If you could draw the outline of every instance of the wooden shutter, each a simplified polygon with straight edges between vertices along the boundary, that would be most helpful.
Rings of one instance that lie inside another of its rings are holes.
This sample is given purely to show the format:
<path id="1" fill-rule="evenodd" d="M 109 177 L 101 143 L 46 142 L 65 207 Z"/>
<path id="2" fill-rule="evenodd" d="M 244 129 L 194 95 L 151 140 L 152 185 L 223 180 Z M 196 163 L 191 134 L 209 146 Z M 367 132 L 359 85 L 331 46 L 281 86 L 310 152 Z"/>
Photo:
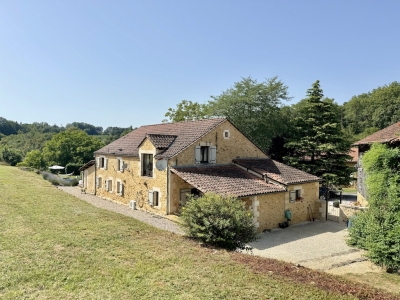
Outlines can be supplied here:
<path id="1" fill-rule="evenodd" d="M 96 181 L 96 187 L 99 188 L 100 186 L 100 178 L 97 178 Z"/>
<path id="2" fill-rule="evenodd" d="M 98 157 L 97 160 L 97 168 L 100 168 L 100 157 Z"/>
<path id="3" fill-rule="evenodd" d="M 104 158 L 104 169 L 107 169 L 108 159 L 109 158 Z"/>
<path id="4" fill-rule="evenodd" d="M 200 164 L 201 160 L 201 148 L 200 146 L 196 146 L 195 149 L 195 162 L 196 164 Z"/>
<path id="5" fill-rule="evenodd" d="M 209 149 L 209 163 L 211 163 L 215 164 L 216 162 L 216 146 L 210 146 Z"/>
<path id="6" fill-rule="evenodd" d="M 296 202 L 296 191 L 290 191 L 290 201 L 294 202 L 295 200 Z"/>
<path id="7" fill-rule="evenodd" d="M 110 181 L 106 180 L 106 191 L 109 191 L 109 182 Z"/>
<path id="8" fill-rule="evenodd" d="M 124 164 L 122 159 L 120 159 L 119 162 L 120 166 L 119 164 L 119 169 L 122 173 L 124 171 L 123 167 L 123 163 Z"/>
<path id="9" fill-rule="evenodd" d="M 124 194 L 124 186 L 121 182 L 120 185 L 120 193 L 122 197 Z"/>
<path id="10" fill-rule="evenodd" d="M 159 204 L 159 195 L 158 191 L 154 191 L 153 194 L 153 202 L 154 206 L 158 206 Z"/>
<path id="11" fill-rule="evenodd" d="M 150 190 L 148 192 L 148 202 L 150 206 L 153 206 L 153 192 L 154 191 Z"/>

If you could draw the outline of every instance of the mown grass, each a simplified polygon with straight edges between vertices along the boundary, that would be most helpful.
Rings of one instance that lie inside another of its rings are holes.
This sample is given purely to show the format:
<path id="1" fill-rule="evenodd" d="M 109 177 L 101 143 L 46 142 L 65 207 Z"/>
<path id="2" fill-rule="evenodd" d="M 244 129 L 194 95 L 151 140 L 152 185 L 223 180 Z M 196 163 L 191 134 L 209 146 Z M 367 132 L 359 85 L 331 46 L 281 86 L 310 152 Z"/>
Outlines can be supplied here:
<path id="1" fill-rule="evenodd" d="M 96 208 L 59 190 L 37 174 L 22 171 L 16 168 L 0 166 L 0 299 L 7 299 L 352 299 L 356 297 L 319 288 L 308 283 L 300 283 L 257 271 L 252 267 L 234 259 L 231 253 L 221 250 L 202 248 L 198 244 L 183 237 L 159 230 L 128 217 Z"/>

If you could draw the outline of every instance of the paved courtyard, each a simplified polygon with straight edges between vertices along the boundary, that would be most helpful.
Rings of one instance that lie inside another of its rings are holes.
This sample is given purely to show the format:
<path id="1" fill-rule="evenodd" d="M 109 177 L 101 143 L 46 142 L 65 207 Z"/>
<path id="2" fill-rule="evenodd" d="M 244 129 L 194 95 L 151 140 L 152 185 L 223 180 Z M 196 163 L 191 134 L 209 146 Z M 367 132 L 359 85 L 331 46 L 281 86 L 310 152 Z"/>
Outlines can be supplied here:
<path id="1" fill-rule="evenodd" d="M 353 273 L 380 272 L 379 268 L 371 264 L 363 254 L 361 250 L 347 246 L 346 241 L 348 231 L 346 225 L 330 221 L 315 221 L 292 226 L 285 229 L 279 229 L 264 233 L 259 235 L 259 240 L 249 244 L 254 248 L 253 253 L 258 256 L 278 259 L 290 262 L 314 269 L 338 274 Z"/>

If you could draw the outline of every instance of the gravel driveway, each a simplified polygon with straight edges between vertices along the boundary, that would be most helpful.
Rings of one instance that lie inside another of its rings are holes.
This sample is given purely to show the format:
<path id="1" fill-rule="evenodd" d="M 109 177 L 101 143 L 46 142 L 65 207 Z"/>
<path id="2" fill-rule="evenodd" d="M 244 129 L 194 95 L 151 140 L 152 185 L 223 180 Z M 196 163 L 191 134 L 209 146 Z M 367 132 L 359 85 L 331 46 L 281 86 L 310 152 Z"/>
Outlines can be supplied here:
<path id="1" fill-rule="evenodd" d="M 143 211 L 139 210 L 134 210 L 130 209 L 127 205 L 120 204 L 94 196 L 95 195 L 81 193 L 80 188 L 74 187 L 63 186 L 59 186 L 58 188 L 68 193 L 97 207 L 108 210 L 131 217 L 160 229 L 166 230 L 178 234 L 183 235 L 183 231 L 178 224 L 170 220 L 158 215 Z"/>
<path id="2" fill-rule="evenodd" d="M 376 272 L 380 269 L 371 264 L 366 257 L 362 256 L 364 252 L 358 249 L 347 246 L 346 242 L 347 234 L 347 227 L 343 224 L 331 221 L 315 221 L 292 226 L 285 229 L 279 229 L 264 233 L 259 235 L 260 239 L 255 242 L 249 244 L 253 249 L 254 255 L 282 260 L 301 265 L 310 268 L 337 274 L 350 273 L 357 273 Z"/>

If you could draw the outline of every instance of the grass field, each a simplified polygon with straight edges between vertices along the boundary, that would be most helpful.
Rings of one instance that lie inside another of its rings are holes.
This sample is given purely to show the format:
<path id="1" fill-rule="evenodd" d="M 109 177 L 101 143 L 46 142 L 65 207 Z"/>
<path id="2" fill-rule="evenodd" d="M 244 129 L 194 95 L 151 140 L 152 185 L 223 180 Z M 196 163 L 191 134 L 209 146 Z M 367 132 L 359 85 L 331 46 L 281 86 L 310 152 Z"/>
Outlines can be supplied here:
<path id="1" fill-rule="evenodd" d="M 36 174 L 0 165 L 0 299 L 7 299 L 356 299 L 398 299 L 393 295 L 359 284 L 348 282 L 341 278 L 279 262 L 241 254 L 206 248 L 183 237 L 159 230 L 127 217 L 96 208 L 59 190 Z"/>

